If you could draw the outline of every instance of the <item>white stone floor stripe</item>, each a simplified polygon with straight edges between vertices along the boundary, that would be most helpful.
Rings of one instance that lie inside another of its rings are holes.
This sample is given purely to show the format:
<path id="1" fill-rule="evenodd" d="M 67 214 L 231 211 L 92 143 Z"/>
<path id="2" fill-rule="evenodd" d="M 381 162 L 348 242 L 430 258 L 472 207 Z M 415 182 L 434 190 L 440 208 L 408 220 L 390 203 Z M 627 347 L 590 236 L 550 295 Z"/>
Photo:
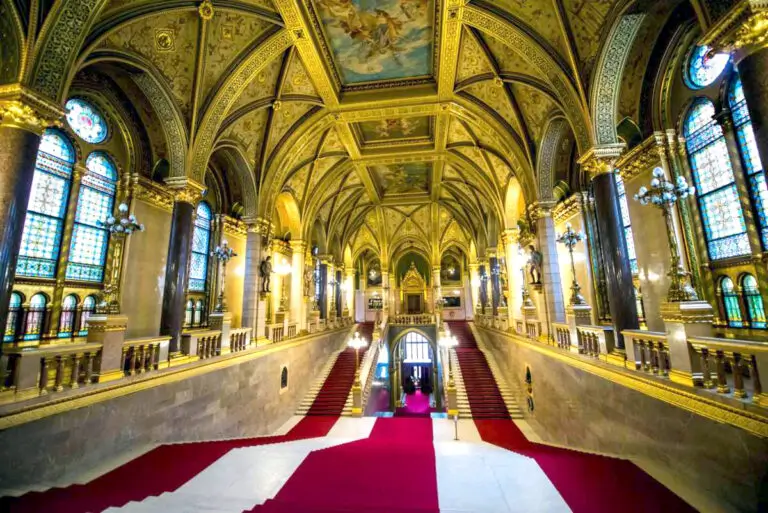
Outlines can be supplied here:
<path id="1" fill-rule="evenodd" d="M 294 415 L 288 419 L 283 425 L 274 432 L 272 436 L 280 436 L 285 435 L 303 419 L 306 417 L 299 415 Z"/>
<path id="2" fill-rule="evenodd" d="M 434 441 L 453 441 L 456 435 L 456 428 L 453 419 L 433 419 L 433 437 Z M 474 422 L 472 419 L 458 419 L 458 437 L 460 441 L 482 443 L 482 440 Z"/>

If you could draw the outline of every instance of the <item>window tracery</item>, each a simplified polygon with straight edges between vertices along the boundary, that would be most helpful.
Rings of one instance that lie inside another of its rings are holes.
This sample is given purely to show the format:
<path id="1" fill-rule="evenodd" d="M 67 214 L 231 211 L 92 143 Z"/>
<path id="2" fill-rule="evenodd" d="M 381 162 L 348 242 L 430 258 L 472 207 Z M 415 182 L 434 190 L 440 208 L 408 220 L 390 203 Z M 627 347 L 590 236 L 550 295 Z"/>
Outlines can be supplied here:
<path id="1" fill-rule="evenodd" d="M 709 86 L 722 74 L 730 59 L 729 54 L 719 53 L 709 56 L 710 48 L 706 46 L 697 46 L 692 50 L 688 60 L 685 74 L 687 85 L 694 89 L 700 89 Z"/>
<path id="2" fill-rule="evenodd" d="M 68 123 L 74 132 L 85 141 L 92 144 L 99 144 L 106 140 L 108 133 L 108 128 L 103 115 L 94 105 L 81 99 L 73 98 L 68 101 L 65 106 L 67 113 L 66 117 Z"/>

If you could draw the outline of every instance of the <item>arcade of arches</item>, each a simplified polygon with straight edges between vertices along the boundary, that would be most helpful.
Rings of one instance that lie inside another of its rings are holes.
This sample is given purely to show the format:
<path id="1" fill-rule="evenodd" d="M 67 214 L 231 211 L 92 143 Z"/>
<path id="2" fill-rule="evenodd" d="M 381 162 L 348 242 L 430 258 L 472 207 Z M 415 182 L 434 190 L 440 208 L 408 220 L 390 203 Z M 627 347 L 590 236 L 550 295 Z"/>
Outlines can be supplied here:
<path id="1" fill-rule="evenodd" d="M 197 511 L 206 501 L 183 486 L 217 487 L 203 471 L 272 442 L 257 437 L 224 449 L 211 440 L 269 435 L 293 420 L 279 435 L 307 451 L 273 490 L 231 497 L 217 492 L 219 510 L 316 511 L 511 511 L 506 481 L 492 468 L 499 503 L 475 503 L 448 448 L 454 435 L 467 438 L 466 469 L 479 464 L 482 439 L 509 457 L 536 463 L 527 497 L 531 510 L 757 510 L 768 507 L 768 393 L 768 254 L 768 5 L 762 0 L 183 0 L 0 0 L 0 375 L 0 452 L 15 470 L 0 470 L 0 490 L 18 510 L 92 511 L 140 503 L 162 494 L 155 508 Z M 318 476 L 325 448 L 364 438 L 360 450 L 402 471 L 410 458 L 378 448 L 391 444 L 416 452 L 430 483 L 377 502 L 370 491 L 340 495 Z M 176 461 L 151 490 L 113 485 L 166 449 Z M 194 464 L 181 446 L 163 445 L 121 468 L 116 462 L 154 445 L 204 439 Z M 25 491 L 63 486 L 36 496 Z"/>

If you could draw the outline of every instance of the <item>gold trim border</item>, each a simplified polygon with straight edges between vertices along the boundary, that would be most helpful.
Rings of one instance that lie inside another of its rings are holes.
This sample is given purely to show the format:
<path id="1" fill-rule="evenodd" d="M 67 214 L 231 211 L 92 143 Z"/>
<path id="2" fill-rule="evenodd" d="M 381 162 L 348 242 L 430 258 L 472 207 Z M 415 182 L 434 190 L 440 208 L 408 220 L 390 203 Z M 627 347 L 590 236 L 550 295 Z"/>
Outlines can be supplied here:
<path id="1" fill-rule="evenodd" d="M 191 368 L 178 368 L 157 374 L 137 382 L 122 383 L 92 391 L 90 394 L 64 398 L 52 403 L 31 406 L 26 409 L 0 417 L 0 431 L 8 429 L 55 415 L 78 409 L 146 390 L 159 386 L 173 383 L 267 356 L 280 351 L 293 348 L 311 342 L 320 337 L 342 333 L 346 330 L 350 334 L 358 325 L 353 324 L 334 330 L 330 330 L 297 338 L 289 341 L 255 347 L 252 351 L 234 353 L 222 359 L 214 361 L 204 360 L 199 364 Z"/>
<path id="2" fill-rule="evenodd" d="M 714 421 L 734 426 L 762 438 L 768 438 L 768 417 L 763 416 L 735 408 L 700 396 L 694 393 L 688 392 L 656 382 L 640 376 L 629 375 L 614 369 L 601 367 L 586 361 L 568 353 L 562 353 L 542 344 L 534 343 L 529 340 L 510 333 L 475 325 L 477 331 L 484 331 L 505 336 L 514 342 L 565 363 L 571 366 L 682 409 L 699 415 Z"/>

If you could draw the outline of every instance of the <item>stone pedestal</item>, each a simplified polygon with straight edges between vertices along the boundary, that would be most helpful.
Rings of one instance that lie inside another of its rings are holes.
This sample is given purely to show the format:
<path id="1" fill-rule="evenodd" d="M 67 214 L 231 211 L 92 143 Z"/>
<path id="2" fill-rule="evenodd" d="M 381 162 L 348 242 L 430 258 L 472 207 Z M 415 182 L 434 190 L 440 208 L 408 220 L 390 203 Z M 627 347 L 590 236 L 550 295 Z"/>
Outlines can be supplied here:
<path id="1" fill-rule="evenodd" d="M 362 417 L 363 413 L 362 406 L 362 389 L 360 385 L 354 384 L 352 388 L 352 400 L 353 398 L 351 414 L 355 417 Z"/>
<path id="2" fill-rule="evenodd" d="M 670 379 L 674 382 L 690 386 L 701 382 L 702 378 L 701 363 L 694 349 L 688 341 L 688 337 L 712 337 L 713 308 L 707 301 L 687 301 L 689 302 L 661 303 L 661 315 L 665 324 L 669 349 L 671 368 L 669 374 Z"/>
<path id="3" fill-rule="evenodd" d="M 451 385 L 450 381 L 446 388 L 447 404 L 446 412 L 449 417 L 453 417 L 459 414 L 458 410 L 457 393 L 456 387 Z"/>
<path id="4" fill-rule="evenodd" d="M 592 308 L 588 305 L 571 305 L 566 308 L 566 323 L 568 324 L 571 340 L 570 352 L 579 353 L 581 352 L 581 348 L 578 342 L 578 337 L 577 326 L 584 326 L 591 325 L 591 314 Z"/>
<path id="5" fill-rule="evenodd" d="M 94 314 L 89 317 L 87 322 L 88 328 L 87 342 L 92 343 L 98 343 L 102 344 L 101 362 L 98 371 L 98 383 L 116 380 L 124 377 L 123 347 L 128 318 L 124 315 L 116 315 Z"/>
<path id="6" fill-rule="evenodd" d="M 230 337 L 232 318 L 232 314 L 229 312 L 214 312 L 209 315 L 209 329 L 221 331 L 221 354 L 227 354 L 231 352 Z"/>
<path id="7" fill-rule="evenodd" d="M 260 294 L 259 297 L 256 312 L 256 320 L 254 333 L 256 347 L 270 343 L 266 337 L 267 311 L 269 300 L 269 294 Z"/>

